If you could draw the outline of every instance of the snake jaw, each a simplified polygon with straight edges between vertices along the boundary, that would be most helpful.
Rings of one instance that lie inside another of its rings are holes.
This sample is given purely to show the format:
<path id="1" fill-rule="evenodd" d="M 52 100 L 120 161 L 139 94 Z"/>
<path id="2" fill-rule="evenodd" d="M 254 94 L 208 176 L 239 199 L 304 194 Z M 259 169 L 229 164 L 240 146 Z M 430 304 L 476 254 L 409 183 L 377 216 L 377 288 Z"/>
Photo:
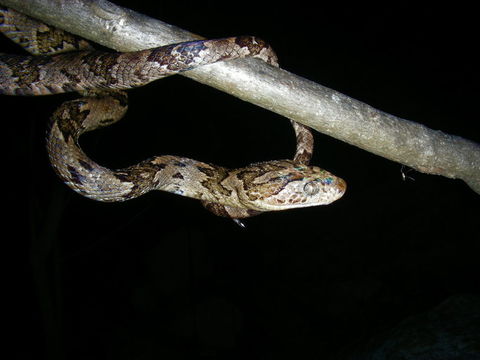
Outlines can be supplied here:
<path id="1" fill-rule="evenodd" d="M 236 176 L 238 180 L 237 193 L 239 201 L 246 207 L 261 211 L 278 211 L 296 208 L 323 205 L 327 205 L 343 196 L 346 190 L 346 184 L 344 180 L 318 167 L 301 165 L 289 160 L 280 160 L 256 164 L 240 170 Z"/>
<path id="2" fill-rule="evenodd" d="M 308 176 L 300 180 L 291 182 L 271 200 L 275 201 L 278 205 L 278 210 L 283 210 L 285 209 L 325 205 L 332 203 L 342 197 L 346 189 L 346 184 L 344 180 L 332 175 L 324 170 L 320 170 L 325 174 L 316 178 L 314 177 Z"/>

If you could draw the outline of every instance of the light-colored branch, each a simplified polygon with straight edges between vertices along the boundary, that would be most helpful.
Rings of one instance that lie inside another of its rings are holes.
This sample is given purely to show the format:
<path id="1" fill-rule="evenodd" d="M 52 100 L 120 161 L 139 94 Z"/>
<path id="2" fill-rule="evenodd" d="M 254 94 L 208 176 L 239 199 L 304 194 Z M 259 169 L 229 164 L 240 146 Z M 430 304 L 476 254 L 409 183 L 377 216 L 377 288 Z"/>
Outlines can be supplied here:
<path id="1" fill-rule="evenodd" d="M 278 68 L 274 68 L 256 59 L 243 59 L 209 65 L 186 72 L 183 75 L 231 94 L 242 99 L 309 126 L 321 132 L 373 153 L 408 166 L 424 173 L 435 174 L 462 179 L 475 191 L 480 194 L 480 145 L 465 139 L 430 129 L 422 125 L 387 114 L 359 101 Z M 115 5 L 105 0 L 0 0 L 1 4 L 8 6 L 53 25 L 119 51 L 129 51 L 155 47 L 171 43 L 200 38 L 199 36 L 162 22 Z"/>

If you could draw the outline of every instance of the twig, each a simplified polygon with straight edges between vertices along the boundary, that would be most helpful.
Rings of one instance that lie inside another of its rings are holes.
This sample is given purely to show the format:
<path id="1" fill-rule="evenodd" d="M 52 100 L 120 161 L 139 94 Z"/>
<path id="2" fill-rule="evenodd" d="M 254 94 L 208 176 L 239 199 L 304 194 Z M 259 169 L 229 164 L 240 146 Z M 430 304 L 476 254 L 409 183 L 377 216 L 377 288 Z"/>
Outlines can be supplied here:
<path id="1" fill-rule="evenodd" d="M 371 152 L 415 169 L 421 172 L 462 179 L 475 191 L 480 194 L 480 145 L 466 139 L 430 129 L 422 125 L 387 114 L 359 101 L 283 70 L 275 68 L 255 59 L 243 59 L 206 66 L 183 73 L 183 75 L 223 91 L 306 125 L 316 130 Z M 105 0 L 0 0 L 0 3 L 58 27 L 119 51 L 129 51 L 155 47 L 202 37 L 113 4 Z"/>

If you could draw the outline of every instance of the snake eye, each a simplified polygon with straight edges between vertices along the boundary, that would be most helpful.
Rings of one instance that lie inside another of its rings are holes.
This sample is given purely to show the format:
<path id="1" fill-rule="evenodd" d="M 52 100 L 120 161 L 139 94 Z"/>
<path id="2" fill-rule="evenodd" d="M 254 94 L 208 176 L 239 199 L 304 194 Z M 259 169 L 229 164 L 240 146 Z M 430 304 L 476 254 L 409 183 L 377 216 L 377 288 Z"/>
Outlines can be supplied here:
<path id="1" fill-rule="evenodd" d="M 318 193 L 320 189 L 319 186 L 319 184 L 313 181 L 311 181 L 305 184 L 303 189 L 308 196 L 312 196 Z"/>

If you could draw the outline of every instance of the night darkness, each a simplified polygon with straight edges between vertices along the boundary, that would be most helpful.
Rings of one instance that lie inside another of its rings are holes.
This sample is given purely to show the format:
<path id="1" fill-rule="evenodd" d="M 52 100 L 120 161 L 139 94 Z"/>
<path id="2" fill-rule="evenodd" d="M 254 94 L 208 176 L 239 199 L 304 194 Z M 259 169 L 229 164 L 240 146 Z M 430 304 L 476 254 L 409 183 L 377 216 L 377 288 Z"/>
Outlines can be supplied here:
<path id="1" fill-rule="evenodd" d="M 228 220 L 210 215 L 197 201 L 162 192 L 154 192 L 125 203 L 104 204 L 81 197 L 62 184 L 48 163 L 44 140 L 46 121 L 57 106 L 74 94 L 34 98 L 0 97 L 3 132 L 4 217 L 4 254 L 9 258 L 3 297 L 8 300 L 6 328 L 18 359 L 290 359 L 380 359 L 378 351 L 393 329 L 406 319 L 435 311 L 441 303 L 455 304 L 439 321 L 433 314 L 433 331 L 443 329 L 443 323 L 455 324 L 461 339 L 467 336 L 480 355 L 480 302 L 480 235 L 480 197 L 461 181 L 403 170 L 408 177 L 404 182 L 401 165 L 316 132 L 313 162 L 348 181 L 346 196 L 329 206 L 266 214 L 245 220 L 245 230 Z M 268 40 L 276 50 L 283 68 L 392 114 L 480 143 L 479 118 L 478 24 L 471 10 L 450 5 L 420 6 L 397 5 L 375 8 L 290 4 L 269 6 L 265 3 L 247 0 L 235 5 L 225 1 L 180 2 L 114 1 L 122 5 L 210 38 L 249 34 Z M 180 76 L 175 76 L 129 91 L 130 107 L 126 118 L 113 126 L 83 136 L 82 145 L 87 154 L 103 165 L 117 169 L 160 154 L 180 155 L 232 168 L 258 161 L 288 158 L 294 153 L 294 136 L 287 119 Z M 22 52 L 2 38 L 1 52 Z M 468 353 L 456 359 L 480 359 L 479 355 Z M 411 330 L 410 335 L 422 343 L 422 336 Z"/>

